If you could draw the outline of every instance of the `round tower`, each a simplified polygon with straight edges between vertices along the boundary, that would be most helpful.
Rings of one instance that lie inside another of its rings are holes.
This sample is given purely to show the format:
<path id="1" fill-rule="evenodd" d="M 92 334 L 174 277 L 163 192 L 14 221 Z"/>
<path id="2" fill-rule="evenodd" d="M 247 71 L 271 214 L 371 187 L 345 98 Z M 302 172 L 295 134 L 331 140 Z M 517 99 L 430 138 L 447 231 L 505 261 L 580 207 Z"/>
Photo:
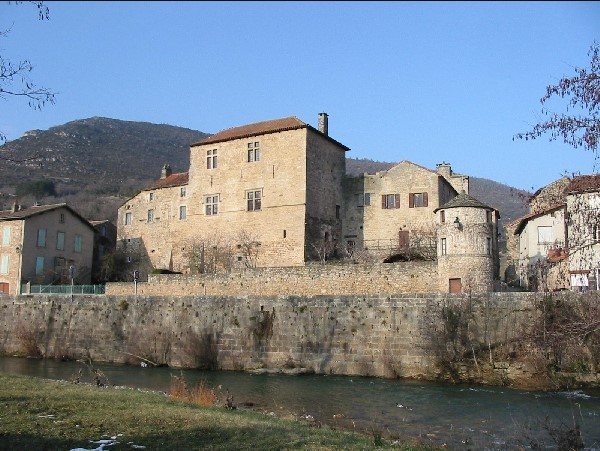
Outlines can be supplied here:
<path id="1" fill-rule="evenodd" d="M 464 192 L 435 210 L 437 221 L 437 244 L 439 291 L 447 293 L 477 293 L 493 291 L 494 280 L 498 279 L 499 268 L 498 245 L 498 223 L 499 215 L 497 210 L 482 203 Z"/>

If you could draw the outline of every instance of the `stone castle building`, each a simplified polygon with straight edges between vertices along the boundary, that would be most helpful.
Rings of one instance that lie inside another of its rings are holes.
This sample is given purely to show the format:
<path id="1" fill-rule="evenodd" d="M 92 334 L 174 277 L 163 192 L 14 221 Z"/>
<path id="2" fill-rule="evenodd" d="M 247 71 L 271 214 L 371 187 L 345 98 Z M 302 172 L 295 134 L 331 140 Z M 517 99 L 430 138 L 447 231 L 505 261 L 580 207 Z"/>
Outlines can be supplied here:
<path id="1" fill-rule="evenodd" d="M 345 173 L 345 152 L 350 149 L 328 135 L 328 115 L 321 112 L 317 129 L 293 116 L 226 129 L 190 146 L 190 171 L 174 174 L 166 164 L 159 180 L 127 201 L 118 211 L 118 240 L 132 267 L 139 270 L 143 280 L 152 269 L 188 272 L 207 272 L 220 266 L 265 267 L 303 266 L 307 261 L 339 256 L 351 256 L 358 251 L 372 252 L 380 260 L 394 261 L 395 256 L 405 255 L 407 250 L 420 247 L 426 259 L 435 260 L 438 244 L 436 237 L 436 212 L 462 192 L 468 193 L 469 177 L 453 173 L 449 164 L 442 163 L 433 171 L 408 161 L 401 162 L 389 170 L 348 178 Z M 494 210 L 481 204 L 472 208 L 486 212 Z M 486 291 L 492 280 L 481 285 Z M 469 212 L 465 220 L 478 215 Z M 445 238 L 452 243 L 453 235 Z"/>

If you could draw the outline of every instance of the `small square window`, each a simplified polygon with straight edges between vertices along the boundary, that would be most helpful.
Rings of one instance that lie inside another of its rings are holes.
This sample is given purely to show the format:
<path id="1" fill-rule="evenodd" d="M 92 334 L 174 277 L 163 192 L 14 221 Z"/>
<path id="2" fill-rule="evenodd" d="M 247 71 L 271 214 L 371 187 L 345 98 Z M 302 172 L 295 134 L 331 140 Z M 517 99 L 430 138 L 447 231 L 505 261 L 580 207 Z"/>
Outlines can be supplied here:
<path id="1" fill-rule="evenodd" d="M 154 193 L 149 193 L 149 200 L 152 201 L 154 200 Z"/>
<path id="2" fill-rule="evenodd" d="M 65 215 L 64 213 L 60 213 L 59 223 L 64 223 L 65 221 Z"/>
<path id="3" fill-rule="evenodd" d="M 154 211 L 153 209 L 149 209 L 147 213 L 147 222 L 150 223 L 154 222 Z"/>
<path id="4" fill-rule="evenodd" d="M 181 187 L 180 190 L 180 197 L 186 197 L 186 187 Z"/>

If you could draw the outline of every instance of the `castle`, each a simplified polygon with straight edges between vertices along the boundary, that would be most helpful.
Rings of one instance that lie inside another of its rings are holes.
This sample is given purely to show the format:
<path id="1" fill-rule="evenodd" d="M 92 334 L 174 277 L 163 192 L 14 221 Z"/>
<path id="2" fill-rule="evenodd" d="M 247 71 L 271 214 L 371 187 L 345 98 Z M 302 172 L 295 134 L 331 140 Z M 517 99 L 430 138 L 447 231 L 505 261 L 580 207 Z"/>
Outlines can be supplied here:
<path id="1" fill-rule="evenodd" d="M 317 129 L 293 116 L 223 130 L 191 146 L 189 172 L 174 174 L 166 163 L 160 179 L 124 203 L 118 210 L 118 243 L 126 253 L 130 267 L 140 271 L 143 280 L 152 269 L 188 272 L 210 272 L 218 267 L 282 267 L 303 266 L 307 261 L 328 259 L 334 256 L 355 257 L 367 253 L 375 260 L 390 262 L 416 258 L 438 260 L 439 281 L 433 291 L 460 292 L 467 288 L 477 291 L 491 291 L 498 272 L 497 211 L 468 196 L 469 180 L 467 176 L 454 174 L 449 164 L 442 163 L 433 171 L 405 160 L 388 170 L 356 177 L 346 176 L 345 153 L 350 149 L 328 135 L 328 114 L 320 113 Z"/>

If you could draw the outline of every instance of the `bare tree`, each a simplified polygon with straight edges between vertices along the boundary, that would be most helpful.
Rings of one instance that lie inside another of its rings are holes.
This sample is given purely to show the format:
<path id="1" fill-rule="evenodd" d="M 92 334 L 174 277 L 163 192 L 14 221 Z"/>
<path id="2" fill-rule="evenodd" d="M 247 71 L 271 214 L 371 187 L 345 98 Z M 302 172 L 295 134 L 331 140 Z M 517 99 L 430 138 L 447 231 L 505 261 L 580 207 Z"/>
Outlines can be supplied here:
<path id="1" fill-rule="evenodd" d="M 33 66 L 29 60 L 24 60 L 13 62 L 0 55 L 0 98 L 5 99 L 12 97 L 22 98 L 26 99 L 30 107 L 36 109 L 41 109 L 45 104 L 49 103 L 53 104 L 55 100 L 55 93 L 48 89 L 38 86 L 29 79 L 28 74 L 33 71 Z M 32 4 L 37 8 L 39 20 L 45 20 L 49 19 L 49 9 L 40 1 L 31 1 L 26 3 Z M 1 30 L 0 37 L 5 37 L 9 34 L 10 30 Z M 0 130 L 0 143 L 6 141 L 6 137 Z M 0 156 L 0 159 L 20 162 L 26 160 L 15 160 Z M 13 2 L 18 5 L 24 2 Z"/>
<path id="2" fill-rule="evenodd" d="M 234 256 L 233 247 L 231 241 L 221 236 L 213 235 L 215 236 L 204 237 L 192 240 L 189 244 L 185 246 L 187 250 L 186 257 L 189 268 L 192 273 L 205 274 L 215 274 L 221 272 L 230 272 L 233 266 L 234 260 Z"/>
<path id="3" fill-rule="evenodd" d="M 236 237 L 238 251 L 243 260 L 245 266 L 251 268 L 256 268 L 261 244 L 257 237 L 245 230 L 241 230 Z"/>
<path id="4" fill-rule="evenodd" d="M 600 95 L 600 45 L 594 41 L 588 53 L 591 58 L 590 68 L 575 68 L 576 75 L 569 77 L 565 76 L 559 80 L 557 84 L 547 86 L 546 93 L 540 100 L 542 107 L 542 112 L 548 119 L 535 125 L 531 131 L 516 134 L 513 139 L 535 139 L 546 133 L 550 133 L 550 141 L 562 138 L 564 142 L 576 148 L 581 147 L 596 152 L 600 135 L 600 119 L 599 115 Z M 545 108 L 547 102 L 556 96 L 568 100 L 566 113 L 551 112 Z"/>

